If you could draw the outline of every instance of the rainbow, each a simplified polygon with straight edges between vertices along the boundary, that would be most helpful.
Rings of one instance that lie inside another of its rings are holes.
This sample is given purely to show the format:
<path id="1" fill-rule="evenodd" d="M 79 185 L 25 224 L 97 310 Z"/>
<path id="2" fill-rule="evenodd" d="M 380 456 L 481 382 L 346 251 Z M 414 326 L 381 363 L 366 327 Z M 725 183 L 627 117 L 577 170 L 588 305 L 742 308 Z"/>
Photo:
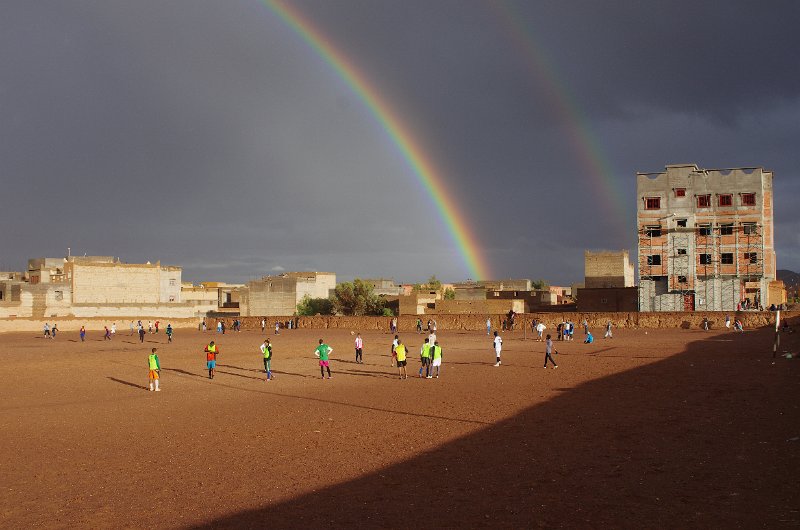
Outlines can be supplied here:
<path id="1" fill-rule="evenodd" d="M 421 145 L 415 140 L 411 130 L 407 127 L 379 92 L 345 54 L 340 50 L 296 8 L 280 0 L 261 0 L 270 10 L 307 43 L 309 47 L 331 67 L 335 72 L 363 102 L 399 150 L 418 181 L 434 203 L 440 219 L 444 222 L 451 237 L 458 249 L 472 280 L 490 279 L 490 267 L 482 254 L 481 248 L 466 219 L 453 200 L 445 185 L 445 180 Z"/>
<path id="2" fill-rule="evenodd" d="M 511 3 L 506 0 L 498 0 L 486 3 L 490 8 L 494 8 L 508 35 L 527 60 L 533 75 L 549 96 L 551 107 L 559 120 L 565 127 L 571 144 L 594 186 L 596 195 L 600 198 L 619 235 L 627 240 L 630 233 L 630 224 L 626 216 L 626 212 L 632 212 L 631 205 L 624 201 L 625 191 L 621 189 L 620 184 L 598 141 L 593 134 L 587 119 L 567 87 L 560 78 L 555 67 L 548 60 L 531 32 L 522 21 L 522 17 L 516 14 Z"/>

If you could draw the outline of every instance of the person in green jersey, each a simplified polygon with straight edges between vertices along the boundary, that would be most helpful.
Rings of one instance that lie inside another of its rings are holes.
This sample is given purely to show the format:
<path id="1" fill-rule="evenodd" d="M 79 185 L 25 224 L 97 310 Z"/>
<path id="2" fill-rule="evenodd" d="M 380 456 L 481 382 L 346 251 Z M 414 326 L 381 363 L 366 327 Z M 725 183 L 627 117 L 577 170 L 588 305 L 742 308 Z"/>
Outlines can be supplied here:
<path id="1" fill-rule="evenodd" d="M 160 391 L 159 385 L 160 367 L 160 362 L 158 357 L 156 353 L 157 349 L 152 347 L 151 353 L 148 358 L 149 376 L 149 391 Z"/>
<path id="2" fill-rule="evenodd" d="M 423 370 L 424 368 L 425 372 L 425 378 L 429 377 L 430 373 L 430 353 L 431 345 L 426 338 L 420 352 L 421 362 L 421 366 L 418 375 L 421 379 Z"/>
<path id="3" fill-rule="evenodd" d="M 323 339 L 319 338 L 319 346 L 315 349 L 314 354 L 319 360 L 319 364 L 322 378 L 325 379 L 325 371 L 327 368 L 328 379 L 331 379 L 331 371 L 329 365 L 329 357 L 333 350 L 330 346 L 324 343 Z"/>
<path id="4" fill-rule="evenodd" d="M 442 359 L 442 349 L 437 340 L 431 348 L 432 366 L 430 374 L 426 377 L 431 378 L 435 369 L 436 373 L 435 377 L 439 378 L 441 369 Z"/>
<path id="5" fill-rule="evenodd" d="M 267 375 L 266 381 L 270 381 L 272 378 L 271 366 L 272 354 L 272 347 L 269 339 L 265 339 L 260 348 L 262 355 L 263 355 L 264 371 Z"/>
<path id="6" fill-rule="evenodd" d="M 407 350 L 405 344 L 403 344 L 401 340 L 398 339 L 398 343 L 395 349 L 397 363 L 400 379 L 407 379 L 407 373 L 406 369 L 407 359 Z"/>

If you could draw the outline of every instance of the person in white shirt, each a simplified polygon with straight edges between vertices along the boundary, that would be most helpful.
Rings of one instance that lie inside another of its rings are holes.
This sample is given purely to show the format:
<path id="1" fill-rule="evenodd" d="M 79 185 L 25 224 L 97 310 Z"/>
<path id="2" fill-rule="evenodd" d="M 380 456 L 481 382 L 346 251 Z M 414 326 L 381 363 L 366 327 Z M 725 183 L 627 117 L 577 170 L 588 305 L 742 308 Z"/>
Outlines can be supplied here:
<path id="1" fill-rule="evenodd" d="M 488 317 L 486 323 L 487 335 L 490 335 L 491 333 L 491 319 L 489 318 Z"/>
<path id="2" fill-rule="evenodd" d="M 541 322 L 539 322 L 536 327 L 537 335 L 538 333 L 537 340 L 538 341 L 542 341 L 543 339 L 543 332 L 546 328 L 546 326 Z"/>
<path id="3" fill-rule="evenodd" d="M 502 339 L 496 330 L 494 336 L 493 343 L 496 356 L 496 362 L 493 366 L 497 367 L 501 365 L 501 361 Z"/>
<path id="4" fill-rule="evenodd" d="M 355 353 L 356 363 L 363 364 L 363 341 L 359 333 L 356 337 L 355 342 Z"/>

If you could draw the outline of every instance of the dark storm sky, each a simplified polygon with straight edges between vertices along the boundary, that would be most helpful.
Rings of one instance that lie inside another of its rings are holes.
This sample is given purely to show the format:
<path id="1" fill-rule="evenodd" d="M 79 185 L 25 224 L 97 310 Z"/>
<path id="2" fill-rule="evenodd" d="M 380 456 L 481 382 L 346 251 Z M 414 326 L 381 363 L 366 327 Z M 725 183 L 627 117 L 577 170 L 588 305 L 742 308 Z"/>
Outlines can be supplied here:
<path id="1" fill-rule="evenodd" d="M 3 194 L 0 269 L 22 270 L 28 257 L 74 254 L 115 255 L 128 262 L 156 261 L 184 266 L 184 280 L 244 281 L 279 270 L 332 270 L 342 278 L 386 276 L 413 282 L 434 274 L 446 281 L 464 280 L 470 273 L 429 199 L 392 141 L 356 94 L 273 11 L 256 1 L 11 1 L 3 2 L 0 30 L 0 173 Z M 800 270 L 800 178 L 800 32 L 800 2 L 646 2 L 546 1 L 538 2 L 321 0 L 291 3 L 344 53 L 402 117 L 446 179 L 448 189 L 466 215 L 494 276 L 544 278 L 556 284 L 582 280 L 584 249 L 629 249 L 635 254 L 635 172 L 661 170 L 669 163 L 696 163 L 705 168 L 761 166 L 775 171 L 777 267 Z M 606 159 L 610 177 L 595 174 L 585 158 L 588 142 L 594 142 L 596 160 Z"/>

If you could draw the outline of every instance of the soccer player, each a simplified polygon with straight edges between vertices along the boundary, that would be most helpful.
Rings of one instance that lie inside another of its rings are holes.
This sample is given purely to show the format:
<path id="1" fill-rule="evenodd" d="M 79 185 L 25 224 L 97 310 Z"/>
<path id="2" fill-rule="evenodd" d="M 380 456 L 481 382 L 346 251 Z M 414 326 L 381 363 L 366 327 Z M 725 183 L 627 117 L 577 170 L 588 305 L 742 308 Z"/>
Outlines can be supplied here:
<path id="1" fill-rule="evenodd" d="M 84 342 L 86 333 L 85 326 L 81 326 L 79 334 L 80 334 L 80 338 L 81 342 Z"/>
<path id="2" fill-rule="evenodd" d="M 587 331 L 587 333 L 586 337 L 584 341 L 585 344 L 589 344 L 593 343 L 593 337 L 591 333 Z"/>
<path id="3" fill-rule="evenodd" d="M 103 340 L 111 340 L 110 330 L 109 330 L 108 326 L 104 326 L 105 333 L 104 336 Z"/>
<path id="4" fill-rule="evenodd" d="M 548 359 L 554 364 L 553 368 L 555 369 L 559 366 L 555 362 L 551 354 L 554 351 L 558 354 L 557 350 L 554 350 L 553 349 L 553 344 L 549 333 L 546 338 L 546 346 L 544 367 L 546 370 L 547 366 Z"/>
<path id="5" fill-rule="evenodd" d="M 168 338 L 168 343 L 172 342 L 173 329 L 170 322 L 167 326 L 165 332 Z"/>
<path id="6" fill-rule="evenodd" d="M 314 351 L 315 356 L 319 358 L 319 364 L 322 378 L 325 379 L 325 369 L 327 369 L 328 379 L 331 379 L 331 373 L 329 365 L 329 356 L 333 349 L 329 345 L 325 344 L 321 337 L 319 340 L 319 345 Z"/>
<path id="7" fill-rule="evenodd" d="M 399 342 L 399 336 L 395 335 L 394 339 L 391 346 L 391 359 L 390 366 L 395 366 L 396 354 L 396 347 L 398 346 Z"/>
<path id="8" fill-rule="evenodd" d="M 421 379 L 423 370 L 424 368 L 426 378 L 430 378 L 430 354 L 431 344 L 426 340 L 422 346 L 420 351 L 421 365 L 418 375 Z"/>
<path id="9" fill-rule="evenodd" d="M 486 322 L 487 336 L 491 335 L 491 320 L 488 316 Z"/>
<path id="10" fill-rule="evenodd" d="M 158 357 L 156 353 L 157 349 L 152 347 L 151 353 L 148 358 L 149 376 L 149 391 L 160 391 L 159 384 L 160 366 L 160 362 Z"/>
<path id="11" fill-rule="evenodd" d="M 407 359 L 407 352 L 406 347 L 399 338 L 397 341 L 398 343 L 395 349 L 395 353 L 400 379 L 407 379 L 407 373 L 406 369 Z"/>
<path id="12" fill-rule="evenodd" d="M 207 356 L 207 366 L 209 377 L 209 379 L 213 379 L 215 374 L 216 360 L 217 356 L 220 352 L 214 341 L 211 341 L 204 350 Z"/>
<path id="13" fill-rule="evenodd" d="M 140 344 L 144 342 L 145 332 L 143 325 L 140 325 L 138 331 L 140 340 Z"/>
<path id="14" fill-rule="evenodd" d="M 543 332 L 546 328 L 546 327 L 542 322 L 538 322 L 536 326 L 537 336 L 537 341 L 542 341 L 543 339 Z"/>
<path id="15" fill-rule="evenodd" d="M 45 323 L 44 326 L 44 337 L 47 338 L 52 338 L 51 335 L 49 323 Z"/>
<path id="16" fill-rule="evenodd" d="M 604 338 L 613 338 L 612 328 L 612 324 L 610 320 L 607 323 Z"/>
<path id="17" fill-rule="evenodd" d="M 493 342 L 494 348 L 496 355 L 496 363 L 493 365 L 498 368 L 501 364 L 502 339 L 497 331 L 494 331 L 494 337 Z"/>
<path id="18" fill-rule="evenodd" d="M 432 364 L 431 373 L 426 377 L 431 378 L 433 375 L 433 369 L 436 368 L 436 378 L 439 378 L 440 374 L 442 359 L 442 350 L 437 340 L 431 349 L 432 351 Z"/>
<path id="19" fill-rule="evenodd" d="M 270 381 L 272 378 L 271 367 L 272 351 L 272 347 L 269 339 L 265 339 L 260 348 L 261 352 L 263 356 L 264 370 L 267 375 L 267 381 Z"/>
<path id="20" fill-rule="evenodd" d="M 361 337 L 360 333 L 356 335 L 354 346 L 355 344 L 355 357 L 356 363 L 363 364 L 363 341 Z"/>

